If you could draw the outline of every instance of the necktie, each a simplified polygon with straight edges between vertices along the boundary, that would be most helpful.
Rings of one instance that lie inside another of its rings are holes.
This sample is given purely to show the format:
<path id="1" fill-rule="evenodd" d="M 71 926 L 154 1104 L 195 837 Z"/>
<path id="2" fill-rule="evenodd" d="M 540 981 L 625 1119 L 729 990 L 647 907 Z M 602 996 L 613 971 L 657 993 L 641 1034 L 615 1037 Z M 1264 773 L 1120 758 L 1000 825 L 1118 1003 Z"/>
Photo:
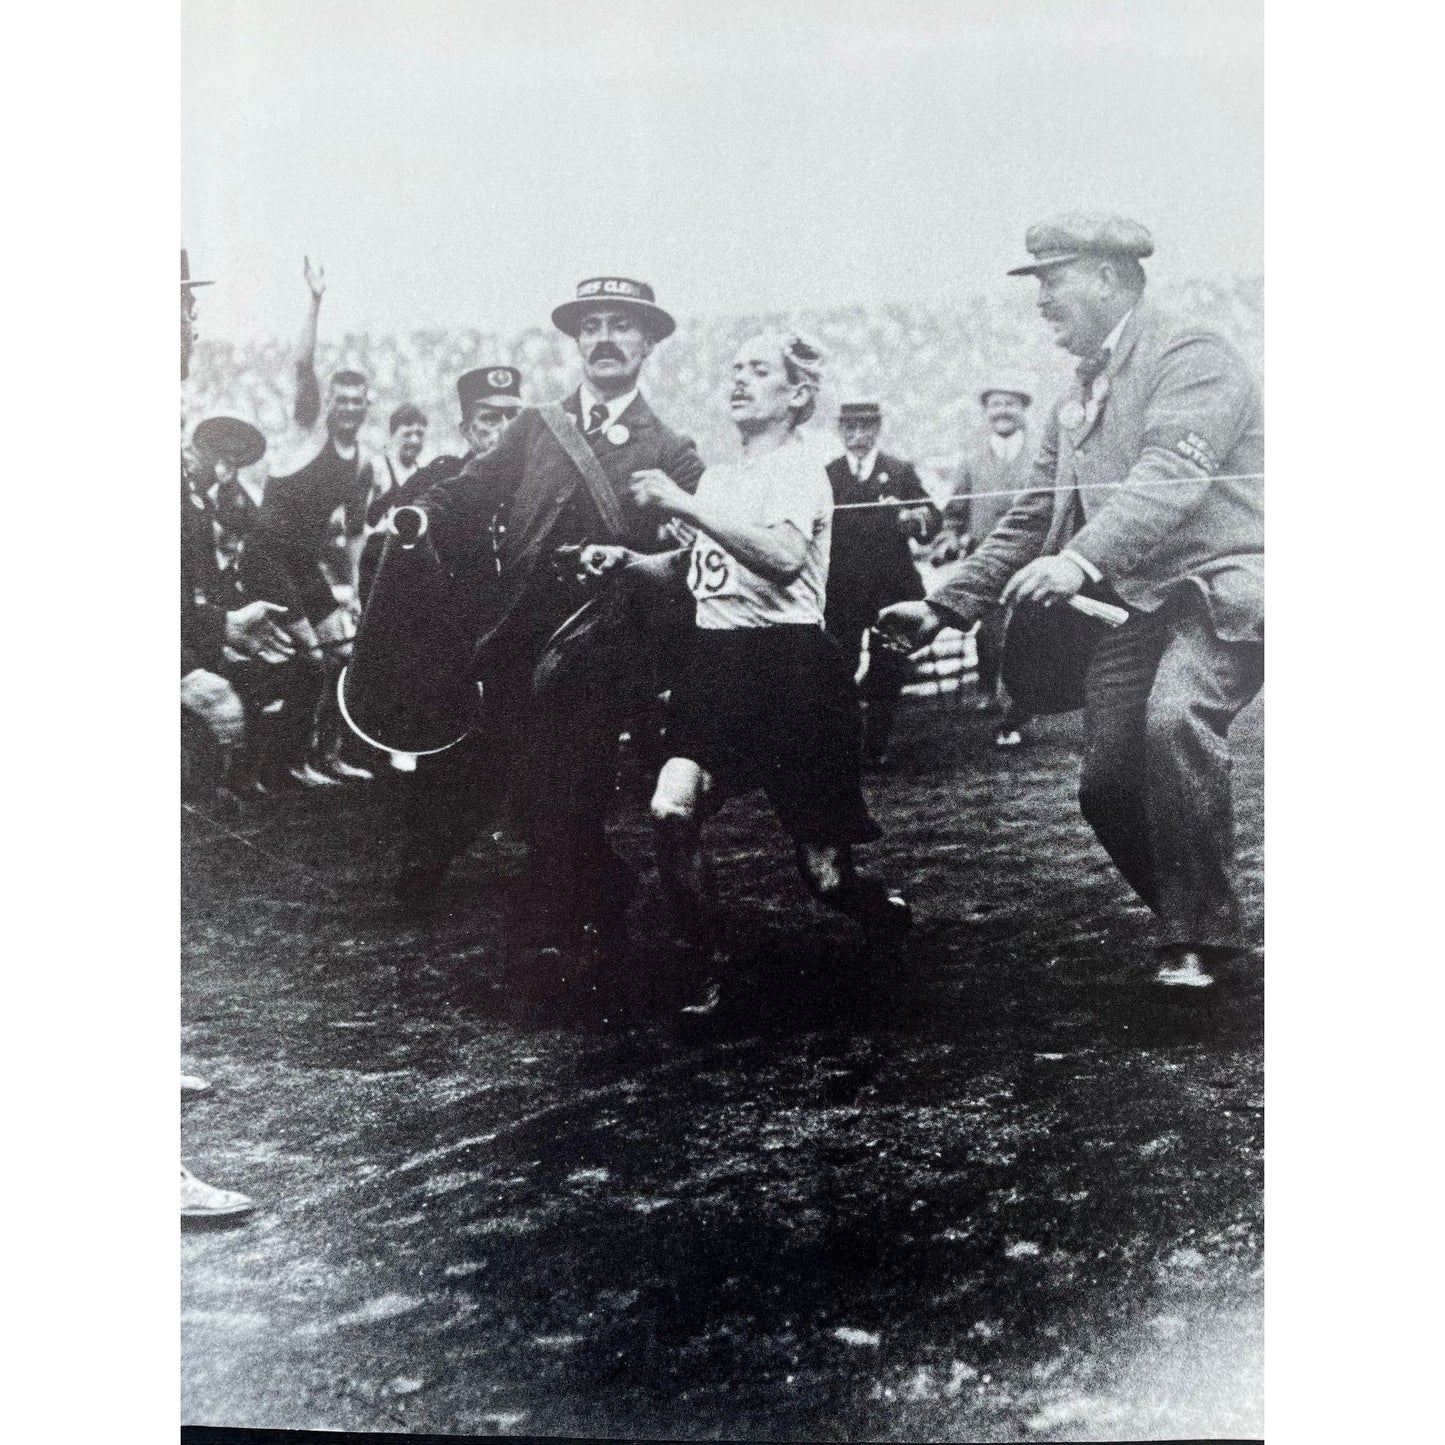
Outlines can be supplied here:
<path id="1" fill-rule="evenodd" d="M 594 403 L 590 409 L 587 424 L 584 430 L 584 435 L 589 436 L 595 435 L 605 426 L 608 414 L 607 407 L 600 403 Z"/>
<path id="2" fill-rule="evenodd" d="M 1110 355 L 1109 351 L 1100 348 L 1100 350 L 1080 360 L 1077 365 L 1076 371 L 1085 399 L 1089 398 L 1095 380 L 1107 366 Z"/>

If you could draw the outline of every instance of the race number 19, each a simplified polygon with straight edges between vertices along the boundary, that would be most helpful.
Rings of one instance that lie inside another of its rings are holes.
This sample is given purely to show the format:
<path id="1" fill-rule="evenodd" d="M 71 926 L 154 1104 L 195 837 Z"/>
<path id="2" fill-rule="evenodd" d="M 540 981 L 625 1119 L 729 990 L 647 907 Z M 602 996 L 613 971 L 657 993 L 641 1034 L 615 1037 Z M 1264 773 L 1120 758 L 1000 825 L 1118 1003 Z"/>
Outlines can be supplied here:
<path id="1" fill-rule="evenodd" d="M 729 558 L 721 549 L 714 547 L 709 549 L 694 548 L 691 558 L 689 582 L 690 591 L 695 595 L 713 594 L 722 590 L 729 580 Z"/>

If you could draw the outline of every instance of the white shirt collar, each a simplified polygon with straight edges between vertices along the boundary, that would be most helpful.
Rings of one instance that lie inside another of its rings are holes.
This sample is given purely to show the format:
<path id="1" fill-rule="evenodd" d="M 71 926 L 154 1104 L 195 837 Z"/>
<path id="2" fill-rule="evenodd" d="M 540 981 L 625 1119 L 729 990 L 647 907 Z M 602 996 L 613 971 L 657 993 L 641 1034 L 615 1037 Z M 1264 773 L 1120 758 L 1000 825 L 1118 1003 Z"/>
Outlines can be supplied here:
<path id="1" fill-rule="evenodd" d="M 861 481 L 868 481 L 877 465 L 879 450 L 875 445 L 860 461 L 852 452 L 845 452 L 850 468 L 855 478 Z"/>
<path id="2" fill-rule="evenodd" d="M 1111 354 L 1115 350 L 1125 326 L 1136 308 L 1132 307 L 1119 321 L 1102 344 L 1100 349 Z"/>
<path id="3" fill-rule="evenodd" d="M 592 407 L 600 404 L 608 410 L 605 425 L 611 427 L 638 396 L 638 388 L 634 388 L 620 396 L 608 401 L 601 399 L 584 380 L 580 388 L 580 419 L 585 430 Z"/>
<path id="4" fill-rule="evenodd" d="M 997 432 L 989 431 L 989 446 L 993 453 L 1002 460 L 1012 461 L 1018 457 L 1024 445 L 1025 435 L 1023 429 L 1019 428 L 1007 437 L 1001 436 Z"/>

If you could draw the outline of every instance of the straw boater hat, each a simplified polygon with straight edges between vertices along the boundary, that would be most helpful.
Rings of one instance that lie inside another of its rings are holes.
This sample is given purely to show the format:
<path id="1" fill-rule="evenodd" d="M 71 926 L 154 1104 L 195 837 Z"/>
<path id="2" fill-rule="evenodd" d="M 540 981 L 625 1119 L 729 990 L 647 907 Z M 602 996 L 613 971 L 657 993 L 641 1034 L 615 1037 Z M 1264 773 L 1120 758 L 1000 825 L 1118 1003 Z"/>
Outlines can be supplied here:
<path id="1" fill-rule="evenodd" d="M 206 456 L 227 461 L 239 469 L 260 461 L 266 450 L 266 438 L 256 427 L 241 419 L 229 416 L 213 416 L 205 419 L 196 426 L 192 439 L 195 449 Z"/>
<path id="2" fill-rule="evenodd" d="M 1018 396 L 1028 405 L 1033 401 L 1033 382 L 1019 373 L 992 373 L 978 393 L 979 404 L 985 404 L 989 395 L 993 393 L 1007 393 Z"/>
<path id="3" fill-rule="evenodd" d="M 588 312 L 605 307 L 631 311 L 656 340 L 663 340 L 675 331 L 675 322 L 672 316 L 655 303 L 653 288 L 645 283 L 621 277 L 594 277 L 578 284 L 576 299 L 562 304 L 552 312 L 552 319 L 557 328 L 576 338 L 582 319 Z"/>
<path id="4" fill-rule="evenodd" d="M 180 281 L 181 289 L 185 290 L 200 286 L 214 284 L 212 280 L 191 279 L 189 273 L 188 255 L 186 250 L 183 246 L 180 251 L 180 264 L 181 272 Z"/>

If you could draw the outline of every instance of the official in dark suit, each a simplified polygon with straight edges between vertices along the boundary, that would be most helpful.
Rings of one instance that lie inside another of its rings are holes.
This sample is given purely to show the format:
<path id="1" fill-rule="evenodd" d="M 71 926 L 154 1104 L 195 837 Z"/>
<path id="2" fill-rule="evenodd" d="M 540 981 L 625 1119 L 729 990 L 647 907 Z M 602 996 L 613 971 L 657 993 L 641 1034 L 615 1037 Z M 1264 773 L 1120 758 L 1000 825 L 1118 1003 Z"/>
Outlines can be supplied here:
<path id="1" fill-rule="evenodd" d="M 843 402 L 837 424 L 846 450 L 826 467 L 836 508 L 861 508 L 834 512 L 827 588 L 826 629 L 840 643 L 855 675 L 861 663 L 865 636 L 883 607 L 900 600 L 922 598 L 924 589 L 907 543 L 910 536 L 925 540 L 935 531 L 935 514 L 912 464 L 877 449 L 884 416 L 878 401 Z M 864 710 L 864 756 L 877 766 L 884 763 L 900 694 L 909 672 L 907 660 L 885 649 L 872 649 L 860 689 Z M 915 507 L 877 506 L 896 502 L 921 503 Z"/>
<path id="2" fill-rule="evenodd" d="M 496 365 L 469 370 L 458 377 L 456 384 L 460 410 L 459 429 L 468 446 L 463 455 L 442 454 L 403 477 L 396 478 L 393 486 L 373 498 L 365 520 L 372 531 L 363 549 L 360 567 L 360 586 L 363 603 L 368 595 L 380 561 L 386 534 L 383 524 L 398 506 L 412 505 L 433 486 L 458 474 L 471 460 L 487 455 L 496 448 L 506 424 L 521 410 L 521 371 L 511 366 Z"/>
<path id="3" fill-rule="evenodd" d="M 1097 642 L 1089 662 L 1084 689 L 1085 748 L 1080 791 L 1081 809 L 1121 872 L 1158 917 L 1162 958 L 1157 984 L 1201 988 L 1212 983 L 1209 966 L 1241 948 L 1239 909 L 1231 877 L 1233 841 L 1228 727 L 1263 684 L 1263 416 L 1259 385 L 1237 353 L 1217 334 L 1173 321 L 1145 301 L 1142 261 L 1154 248 L 1146 228 L 1116 216 L 1066 215 L 1032 227 L 1025 240 L 1033 260 L 1011 272 L 1039 278 L 1039 308 L 1061 346 L 1080 358 L 1077 382 L 1044 430 L 1032 486 L 949 583 L 925 603 L 904 603 L 885 618 L 886 627 L 918 646 L 948 621 L 968 626 L 995 604 L 1054 607 L 1085 589 L 1126 606 L 1129 620 Z"/>
<path id="4" fill-rule="evenodd" d="M 575 298 L 553 311 L 553 323 L 577 341 L 584 382 L 561 406 L 524 408 L 505 429 L 495 450 L 434 485 L 419 501 L 434 546 L 470 612 L 459 620 L 478 638 L 477 665 L 483 684 L 483 719 L 475 735 L 496 742 L 495 756 L 508 760 L 510 808 L 530 847 L 528 902 L 524 908 L 545 947 L 571 948 L 590 934 L 609 942 L 618 940 L 632 879 L 605 841 L 605 816 L 615 777 L 617 740 L 628 698 L 654 684 L 653 667 L 688 633 L 687 598 L 656 603 L 647 615 L 610 620 L 594 608 L 599 623 L 564 667 L 551 668 L 540 696 L 534 690 L 534 672 L 553 633 L 587 600 L 572 566 L 556 566 L 557 549 L 595 542 L 619 543 L 639 551 L 658 551 L 665 545 L 656 520 L 633 505 L 626 482 L 634 472 L 658 468 L 690 493 L 705 469 L 693 442 L 662 424 L 637 389 L 640 372 L 656 344 L 676 327 L 646 284 L 616 276 L 582 281 Z M 439 831 L 416 856 L 419 888 L 432 887 L 457 849 L 458 832 Z M 585 470 L 567 449 L 579 445 L 591 465 Z"/>

